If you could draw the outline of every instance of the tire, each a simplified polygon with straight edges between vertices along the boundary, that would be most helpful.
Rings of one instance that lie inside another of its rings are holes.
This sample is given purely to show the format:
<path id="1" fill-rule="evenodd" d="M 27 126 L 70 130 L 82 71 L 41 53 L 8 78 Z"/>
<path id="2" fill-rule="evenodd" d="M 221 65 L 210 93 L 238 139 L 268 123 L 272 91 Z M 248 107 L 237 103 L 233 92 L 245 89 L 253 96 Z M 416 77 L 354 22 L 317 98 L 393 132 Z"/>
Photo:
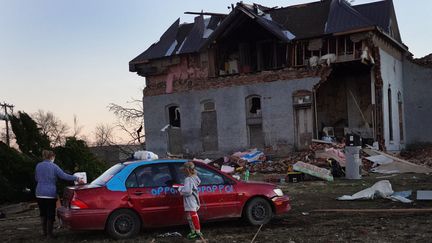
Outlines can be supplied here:
<path id="1" fill-rule="evenodd" d="M 140 232 L 141 228 L 141 222 L 139 216 L 134 212 L 130 210 L 126 209 L 119 209 L 111 214 L 108 219 L 106 227 L 106 231 L 109 235 L 115 239 L 122 239 L 131 238 L 135 236 Z"/>
<path id="2" fill-rule="evenodd" d="M 244 210 L 244 217 L 247 222 L 252 225 L 261 225 L 266 224 L 272 219 L 273 215 L 272 208 L 269 202 L 263 198 L 254 198 L 249 202 L 248 202 Z"/>

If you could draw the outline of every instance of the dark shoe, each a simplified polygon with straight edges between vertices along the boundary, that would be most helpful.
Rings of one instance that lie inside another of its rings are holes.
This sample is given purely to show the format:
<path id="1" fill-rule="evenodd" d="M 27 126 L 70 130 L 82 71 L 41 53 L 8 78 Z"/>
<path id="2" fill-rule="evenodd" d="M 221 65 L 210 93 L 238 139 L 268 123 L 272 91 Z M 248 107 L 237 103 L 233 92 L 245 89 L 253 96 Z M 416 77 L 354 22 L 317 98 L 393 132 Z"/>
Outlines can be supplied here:
<path id="1" fill-rule="evenodd" d="M 53 233 L 54 225 L 54 221 L 47 221 L 47 238 L 51 239 L 55 239 L 56 238 L 54 234 Z"/>
<path id="2" fill-rule="evenodd" d="M 47 234 L 47 221 L 46 217 L 41 217 L 41 221 L 42 229 L 43 236 L 45 236 L 46 238 Z"/>

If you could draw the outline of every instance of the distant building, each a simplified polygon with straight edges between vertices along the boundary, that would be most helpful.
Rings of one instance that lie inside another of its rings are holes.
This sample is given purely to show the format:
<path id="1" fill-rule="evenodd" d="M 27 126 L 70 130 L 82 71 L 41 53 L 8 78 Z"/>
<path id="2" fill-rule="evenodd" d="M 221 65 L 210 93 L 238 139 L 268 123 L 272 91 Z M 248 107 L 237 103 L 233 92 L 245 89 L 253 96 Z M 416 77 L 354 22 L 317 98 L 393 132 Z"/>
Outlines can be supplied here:
<path id="1" fill-rule="evenodd" d="M 90 151 L 98 158 L 103 161 L 108 165 L 113 165 L 120 162 L 126 161 L 135 151 L 144 150 L 143 146 L 141 145 L 110 145 L 106 146 L 100 146 L 90 147 Z"/>
<path id="2" fill-rule="evenodd" d="M 401 39 L 393 3 L 389 0 L 357 5 L 352 5 L 344 0 L 324 0 L 310 3 L 279 8 L 266 7 L 256 4 L 237 3 L 229 14 L 197 13 L 194 23 L 181 24 L 179 19 L 170 26 L 158 41 L 129 63 L 130 71 L 146 78 L 146 86 L 144 90 L 145 124 L 147 149 L 163 156 L 166 152 L 177 154 L 210 155 L 223 154 L 252 147 L 264 149 L 280 156 L 294 150 L 307 149 L 313 138 L 319 139 L 330 132 L 340 139 L 348 133 L 356 133 L 369 141 L 378 141 L 382 149 L 397 151 L 405 147 L 406 141 L 413 141 L 415 131 L 422 137 L 416 118 L 404 120 L 408 110 L 417 108 L 406 108 L 405 102 L 415 103 L 420 97 L 407 97 L 407 92 L 420 90 L 422 86 L 411 87 L 412 74 L 405 72 L 407 66 L 415 65 L 410 62 L 411 55 Z"/>

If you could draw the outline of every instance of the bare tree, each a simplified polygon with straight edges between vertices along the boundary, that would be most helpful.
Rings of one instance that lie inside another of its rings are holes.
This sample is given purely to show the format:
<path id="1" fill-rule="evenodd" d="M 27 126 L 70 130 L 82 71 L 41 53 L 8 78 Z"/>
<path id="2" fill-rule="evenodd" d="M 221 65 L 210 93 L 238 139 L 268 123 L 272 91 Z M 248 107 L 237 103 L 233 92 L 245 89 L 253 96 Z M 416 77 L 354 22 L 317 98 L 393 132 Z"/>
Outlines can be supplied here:
<path id="1" fill-rule="evenodd" d="M 67 124 L 63 122 L 58 118 L 51 112 L 45 112 L 42 110 L 38 110 L 34 115 L 33 113 L 33 118 L 41 130 L 42 134 L 47 135 L 50 140 L 52 146 L 59 146 L 64 144 L 70 128 Z"/>
<path id="2" fill-rule="evenodd" d="M 142 101 L 136 99 L 132 99 L 132 101 L 126 102 L 132 106 L 127 107 L 112 103 L 109 104 L 108 109 L 116 115 L 117 119 L 116 127 L 118 128 L 128 135 L 129 139 L 126 144 L 134 144 L 143 142 L 145 136 L 143 131 L 144 121 L 144 115 Z"/>
<path id="3" fill-rule="evenodd" d="M 113 145 L 114 143 L 113 137 L 114 127 L 107 124 L 98 124 L 95 129 L 94 135 L 95 137 L 95 144 L 96 146 Z"/>
<path id="4" fill-rule="evenodd" d="M 73 132 L 71 136 L 77 138 L 80 134 L 81 133 L 84 126 L 78 124 L 78 120 L 77 115 L 74 114 L 74 119 Z"/>

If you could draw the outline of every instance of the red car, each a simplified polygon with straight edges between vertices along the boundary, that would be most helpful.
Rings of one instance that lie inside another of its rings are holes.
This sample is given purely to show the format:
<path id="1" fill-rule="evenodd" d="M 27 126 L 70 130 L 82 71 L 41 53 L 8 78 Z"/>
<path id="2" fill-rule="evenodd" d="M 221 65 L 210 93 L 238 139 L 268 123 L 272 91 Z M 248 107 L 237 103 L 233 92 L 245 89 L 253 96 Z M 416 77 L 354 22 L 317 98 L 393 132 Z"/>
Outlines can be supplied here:
<path id="1" fill-rule="evenodd" d="M 104 230 L 113 237 L 119 239 L 131 237 L 139 233 L 142 227 L 155 227 L 187 224 L 184 214 L 182 197 L 172 185 L 182 183 L 185 177 L 180 168 L 187 160 L 155 160 L 153 161 L 140 161 L 119 163 L 113 166 L 90 184 L 71 187 L 65 189 L 62 205 L 58 210 L 58 215 L 63 224 L 74 230 Z M 250 224 L 257 225 L 268 223 L 274 215 L 285 213 L 290 210 L 289 198 L 279 189 L 274 185 L 269 183 L 240 181 L 210 166 L 203 163 L 196 162 L 196 168 L 201 181 L 199 188 L 201 207 L 198 213 L 202 221 L 206 221 L 244 217 Z"/>

